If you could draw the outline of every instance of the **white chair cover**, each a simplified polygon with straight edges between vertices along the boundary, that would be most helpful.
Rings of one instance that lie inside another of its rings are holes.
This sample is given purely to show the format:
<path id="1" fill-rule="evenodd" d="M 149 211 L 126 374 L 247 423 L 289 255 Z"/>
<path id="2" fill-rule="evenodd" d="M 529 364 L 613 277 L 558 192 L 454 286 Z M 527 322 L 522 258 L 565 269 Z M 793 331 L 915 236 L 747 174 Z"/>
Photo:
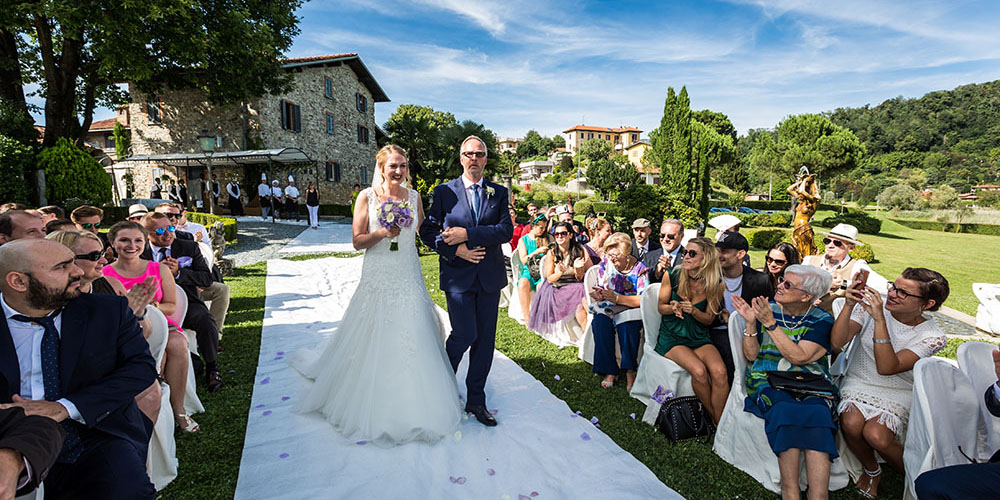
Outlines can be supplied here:
<path id="1" fill-rule="evenodd" d="M 979 433 L 980 454 L 984 458 L 994 450 L 1000 449 L 1000 418 L 994 417 L 986 407 L 984 394 L 988 386 L 996 382 L 997 377 L 992 357 L 992 352 L 997 350 L 997 345 L 985 342 L 971 341 L 959 345 L 957 352 L 957 359 L 960 371 L 968 378 L 977 395 L 977 400 L 980 406 Z"/>
<path id="2" fill-rule="evenodd" d="M 978 400 L 982 398 L 954 361 L 939 357 L 930 357 L 919 360 L 914 367 L 914 393 L 904 450 L 903 460 L 906 473 L 904 499 L 915 500 L 914 481 L 922 472 L 947 466 L 968 463 L 959 450 L 959 445 L 970 457 L 980 454 L 977 448 L 977 431 L 968 423 L 977 421 L 979 414 Z"/>
<path id="3" fill-rule="evenodd" d="M 162 489 L 174 479 L 177 475 L 176 445 L 174 435 L 175 420 L 170 404 L 170 388 L 166 383 L 161 383 L 161 403 L 156 423 L 153 430 L 149 444 L 146 463 L 148 475 L 157 490 Z M 155 306 L 149 305 L 146 312 L 152 330 L 147 340 L 150 345 L 150 349 L 159 369 L 165 350 L 169 332 L 168 324 L 165 316 Z"/>
<path id="4" fill-rule="evenodd" d="M 976 327 L 989 333 L 1000 335 L 1000 284 L 975 283 L 972 285 L 974 294 L 981 301 L 977 308 L 976 321 Z"/>
<path id="5" fill-rule="evenodd" d="M 203 242 L 198 242 L 199 247 L 202 255 L 205 260 L 209 269 L 211 269 L 214 264 L 214 253 L 210 245 Z"/>
<path id="6" fill-rule="evenodd" d="M 729 322 L 729 336 L 734 362 L 734 380 L 715 437 L 713 450 L 724 460 L 754 478 L 770 491 L 780 493 L 780 474 L 777 457 L 771 449 L 765 433 L 764 420 L 744 411 L 744 402 L 747 395 L 744 377 L 747 365 L 742 346 L 746 324 L 745 319 L 739 314 L 731 314 Z M 831 463 L 829 490 L 838 490 L 848 485 L 848 476 L 840 458 Z M 803 490 L 808 486 L 803 457 L 800 467 L 799 487 Z"/>
<path id="7" fill-rule="evenodd" d="M 662 315 L 658 311 L 658 297 L 661 285 L 656 282 L 646 288 L 641 295 L 640 306 L 640 312 L 643 323 L 644 336 L 641 352 L 642 358 L 637 371 L 637 375 L 630 395 L 648 406 L 651 404 L 651 396 L 659 386 L 672 390 L 677 397 L 695 395 L 691 386 L 690 374 L 679 365 L 655 352 Z M 647 412 L 642 419 L 648 423 L 653 424 L 654 415 L 650 417 L 651 412 Z"/>
<path id="8" fill-rule="evenodd" d="M 508 275 L 508 284 L 501 291 L 500 301 L 498 307 L 502 308 L 509 307 L 510 300 L 515 294 L 515 282 L 512 276 Z M 509 242 L 508 242 L 501 245 L 501 249 L 504 256 L 508 258 L 511 258 L 513 251 L 512 247 Z M 513 271 L 513 264 L 510 269 Z"/>
<path id="9" fill-rule="evenodd" d="M 550 333 L 536 332 L 540 337 L 561 348 L 569 346 L 579 347 L 582 343 L 582 338 L 584 335 L 584 331 L 576 321 L 574 313 L 560 322 L 555 330 Z M 547 253 L 542 259 L 540 263 L 540 269 L 544 270 L 549 259 L 552 258 Z M 542 286 L 540 281 L 539 286 Z"/>
<path id="10" fill-rule="evenodd" d="M 513 289 L 511 297 L 508 307 L 508 316 L 512 319 L 523 325 L 527 322 L 522 309 L 518 289 L 519 282 L 522 265 L 518 250 L 511 253 L 511 263 L 513 282 Z"/>
<path id="11" fill-rule="evenodd" d="M 196 383 L 193 365 L 189 363 L 187 383 L 185 390 L 185 398 L 184 403 L 185 411 L 189 416 L 206 411 L 196 393 Z M 176 324 L 182 324 L 188 308 L 188 297 L 182 288 L 177 284 L 177 306 L 174 312 L 170 317 Z M 189 352 L 198 355 L 196 332 L 192 329 L 184 329 L 184 333 L 188 343 Z"/>

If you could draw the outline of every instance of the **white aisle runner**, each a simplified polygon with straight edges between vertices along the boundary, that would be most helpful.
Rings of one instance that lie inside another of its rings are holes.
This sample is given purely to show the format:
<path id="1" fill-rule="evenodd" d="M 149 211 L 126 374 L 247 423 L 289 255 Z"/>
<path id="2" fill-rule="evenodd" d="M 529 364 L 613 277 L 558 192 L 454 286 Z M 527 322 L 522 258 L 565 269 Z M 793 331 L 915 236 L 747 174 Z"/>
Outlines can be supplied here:
<path id="1" fill-rule="evenodd" d="M 350 221 L 340 222 L 321 221 L 317 231 L 307 228 L 295 238 L 289 242 L 279 251 L 279 255 L 283 257 L 305 254 L 316 254 L 334 252 L 356 252 L 352 242 L 352 228 Z"/>
<path id="2" fill-rule="evenodd" d="M 472 419 L 463 420 L 459 433 L 436 444 L 412 443 L 386 449 L 362 442 L 347 442 L 318 414 L 300 415 L 292 411 L 296 399 L 309 382 L 288 365 L 286 357 L 299 348 L 314 348 L 321 339 L 335 331 L 360 277 L 362 257 L 346 259 L 333 258 L 296 262 L 276 260 L 268 261 L 267 294 L 260 355 L 235 499 L 516 499 L 680 499 L 679 495 L 659 481 L 652 472 L 585 419 L 576 416 L 567 405 L 516 364 L 497 351 L 487 387 L 490 409 L 496 409 L 499 426 L 488 429 Z M 466 360 L 459 371 L 460 388 L 463 393 Z M 400 413 L 419 412 L 421 408 L 397 408 Z"/>

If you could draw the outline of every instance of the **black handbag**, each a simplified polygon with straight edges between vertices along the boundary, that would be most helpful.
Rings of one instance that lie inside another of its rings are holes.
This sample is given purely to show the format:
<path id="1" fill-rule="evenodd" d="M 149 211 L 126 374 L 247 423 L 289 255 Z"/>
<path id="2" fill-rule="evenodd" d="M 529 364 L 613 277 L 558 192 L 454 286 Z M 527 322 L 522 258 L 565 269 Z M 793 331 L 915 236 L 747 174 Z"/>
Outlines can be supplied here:
<path id="1" fill-rule="evenodd" d="M 786 371 L 766 371 L 768 383 L 774 388 L 792 394 L 797 399 L 807 396 L 815 396 L 831 400 L 835 400 L 837 393 L 836 388 L 825 376 L 808 372 Z"/>
<path id="2" fill-rule="evenodd" d="M 671 443 L 675 443 L 701 437 L 706 438 L 715 432 L 715 426 L 709 412 L 695 396 L 685 396 L 672 398 L 663 403 L 656 418 L 655 425 L 668 439 Z"/>

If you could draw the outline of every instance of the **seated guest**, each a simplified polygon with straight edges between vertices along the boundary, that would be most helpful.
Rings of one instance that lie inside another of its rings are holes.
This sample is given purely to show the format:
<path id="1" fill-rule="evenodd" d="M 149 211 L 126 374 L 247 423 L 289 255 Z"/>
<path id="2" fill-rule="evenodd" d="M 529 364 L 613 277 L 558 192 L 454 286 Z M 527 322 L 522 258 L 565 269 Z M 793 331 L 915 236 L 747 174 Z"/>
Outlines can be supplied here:
<path id="1" fill-rule="evenodd" d="M 649 251 L 642 260 L 650 272 L 650 283 L 661 282 L 664 274 L 668 269 L 682 265 L 683 256 L 681 242 L 684 235 L 683 223 L 676 219 L 667 219 L 660 225 L 659 240 L 662 248 Z"/>
<path id="2" fill-rule="evenodd" d="M 44 231 L 46 235 L 58 231 L 71 229 L 76 231 L 76 226 L 71 220 L 65 219 L 56 219 L 52 220 L 45 224 Z"/>
<path id="3" fill-rule="evenodd" d="M 148 208 L 144 205 L 140 203 L 137 203 L 130 206 L 128 215 L 127 220 L 134 222 L 139 222 L 142 216 L 148 213 Z"/>
<path id="4" fill-rule="evenodd" d="M 1000 449 L 992 455 L 988 462 L 984 462 L 950 466 L 927 471 L 919 475 L 915 482 L 915 493 L 920 500 L 946 500 L 995 498 L 1000 480 Z M 997 378 L 986 388 L 984 397 L 988 411 L 995 417 L 1000 417 L 1000 351 L 996 350 L 991 353 Z M 981 381 L 973 381 L 978 386 Z"/>
<path id="5" fill-rule="evenodd" d="M 194 235 L 194 240 L 211 246 L 211 240 L 209 236 L 207 228 L 203 225 L 199 223 L 189 221 L 186 217 L 187 209 L 183 207 L 177 207 L 179 211 L 180 216 L 176 223 L 177 230 L 183 231 Z"/>
<path id="6" fill-rule="evenodd" d="M 114 260 L 115 258 L 105 234 L 99 232 L 103 217 L 103 210 L 99 208 L 87 205 L 83 205 L 71 211 L 70 218 L 78 229 L 89 231 L 93 233 L 99 237 L 107 250 L 106 257 L 109 262 Z"/>
<path id="7" fill-rule="evenodd" d="M 51 419 L 35 415 L 27 416 L 22 408 L 7 408 L 0 410 L 0 499 L 12 499 L 15 495 L 26 495 L 38 486 L 58 457 L 65 435 L 60 425 Z"/>
<path id="8" fill-rule="evenodd" d="M 528 215 L 528 221 L 532 221 L 538 216 L 539 212 L 539 208 L 534 202 L 530 202 L 526 208 Z"/>
<path id="9" fill-rule="evenodd" d="M 632 228 L 634 237 L 632 240 L 632 256 L 638 260 L 642 261 L 647 253 L 655 250 L 661 248 L 660 243 L 651 239 L 652 230 L 649 221 L 643 218 L 639 218 L 632 222 Z"/>
<path id="10" fill-rule="evenodd" d="M 613 233 L 610 223 L 606 220 L 598 217 L 592 217 L 587 220 L 587 229 L 589 237 L 589 241 L 584 245 L 584 249 L 589 255 L 592 265 L 596 265 L 603 259 L 604 245 L 609 236 Z"/>
<path id="11" fill-rule="evenodd" d="M 170 403 L 177 425 L 188 432 L 196 432 L 199 427 L 185 412 L 183 404 L 188 375 L 189 352 L 186 338 L 176 322 L 169 317 L 175 312 L 178 304 L 178 292 L 172 272 L 168 265 L 151 261 L 141 257 L 147 243 L 146 228 L 140 224 L 129 221 L 124 221 L 113 225 L 109 231 L 109 237 L 119 257 L 114 263 L 103 268 L 103 274 L 113 282 L 117 281 L 125 289 L 131 291 L 134 287 L 151 285 L 154 290 L 152 301 L 167 318 L 170 329 L 163 360 L 162 372 L 167 384 L 171 386 Z"/>
<path id="12" fill-rule="evenodd" d="M 16 240 L 25 238 L 34 239 L 40 239 L 45 237 L 44 226 L 41 221 L 41 217 L 22 210 L 13 210 L 0 213 L 0 245 Z"/>
<path id="13" fill-rule="evenodd" d="M 525 319 L 530 318 L 530 305 L 531 297 L 541 279 L 541 273 L 534 274 L 530 271 L 533 265 L 537 268 L 538 262 L 549 250 L 548 245 L 549 241 L 546 233 L 548 222 L 544 215 L 539 215 L 532 221 L 530 233 L 523 236 L 517 250 L 521 264 L 517 287 L 519 300 Z"/>
<path id="14" fill-rule="evenodd" d="M 213 281 L 208 287 L 200 287 L 202 301 L 211 302 L 209 309 L 212 316 L 215 321 L 221 338 L 230 302 L 230 287 L 223 282 L 222 274 L 217 265 L 213 264 L 211 268 Z M 176 222 L 176 228 L 175 235 L 185 234 L 193 234 L 195 241 L 212 246 L 207 228 L 202 224 L 191 222 L 186 219 L 187 209 L 177 206 L 180 215 Z"/>
<path id="15" fill-rule="evenodd" d="M 757 297 L 773 298 L 774 290 L 765 274 L 744 265 L 743 261 L 750 247 L 745 237 L 737 232 L 726 232 L 715 244 L 718 251 L 724 284 L 724 310 L 712 327 L 710 334 L 712 342 L 721 355 L 726 367 L 728 379 L 731 385 L 734 374 L 734 365 L 728 328 L 729 315 L 734 312 L 733 297 L 738 296 L 748 302 Z"/>
<path id="16" fill-rule="evenodd" d="M 938 310 L 949 294 L 949 282 L 939 273 L 925 268 L 906 268 L 890 287 L 884 305 L 880 293 L 863 283 L 867 273 L 862 272 L 847 290 L 844 307 L 838 316 L 832 330 L 832 347 L 841 350 L 853 338 L 860 343 L 849 361 L 848 371 L 841 383 L 840 421 L 844 438 L 849 448 L 863 465 L 865 474 L 860 477 L 856 486 L 864 497 L 876 498 L 881 470 L 875 452 L 899 472 L 903 472 L 903 444 L 912 399 L 913 383 L 912 368 L 919 359 L 933 355 L 947 345 L 947 336 L 925 312 Z"/>
<path id="17" fill-rule="evenodd" d="M 193 329 L 196 333 L 198 349 L 205 363 L 207 389 L 211 392 L 218 391 L 222 385 L 217 359 L 219 336 L 217 324 L 203 300 L 199 289 L 211 287 L 213 280 L 212 274 L 196 242 L 176 239 L 174 233 L 175 228 L 169 219 L 162 213 L 150 213 L 143 217 L 142 222 L 149 240 L 149 245 L 142 251 L 141 258 L 165 264 L 169 269 L 169 274 L 183 290 L 188 299 L 188 307 L 182 327 Z M 164 280 L 164 289 L 169 288 Z"/>
<path id="18" fill-rule="evenodd" d="M 675 362 L 691 374 L 694 393 L 709 412 L 717 425 L 730 390 L 725 363 L 710 338 L 709 327 L 724 308 L 722 276 L 717 249 L 710 239 L 700 237 L 690 240 L 684 253 L 684 259 L 681 266 L 670 269 L 663 277 L 658 299 L 658 311 L 662 316 L 655 352 Z"/>
<path id="19" fill-rule="evenodd" d="M 800 263 L 800 258 L 797 249 L 791 244 L 784 242 L 779 242 L 769 249 L 765 259 L 765 267 L 759 270 L 766 273 L 771 283 L 772 288 L 776 288 L 778 283 L 783 277 L 785 269 L 791 265 L 795 265 Z"/>
<path id="20" fill-rule="evenodd" d="M 47 205 L 36 210 L 42 215 L 43 224 L 47 224 L 49 221 L 59 219 L 65 219 L 65 213 L 63 209 L 57 206 L 53 205 Z"/>
<path id="21" fill-rule="evenodd" d="M 555 243 L 541 270 L 543 278 L 537 288 L 537 292 L 531 302 L 527 327 L 531 330 L 544 334 L 554 333 L 558 328 L 558 324 L 575 313 L 577 321 L 581 328 L 585 328 L 587 315 L 580 305 L 586 293 L 582 281 L 584 275 L 590 263 L 582 246 L 573 237 L 572 225 L 568 222 L 558 222 L 554 227 L 553 235 Z"/>
<path id="22" fill-rule="evenodd" d="M 516 221 L 517 213 L 514 205 L 510 204 L 508 208 L 514 229 L 513 236 L 510 243 L 513 251 L 517 251 L 516 250 L 521 238 L 530 231 L 530 224 L 521 224 Z"/>
<path id="23" fill-rule="evenodd" d="M 615 233 L 606 238 L 604 245 L 604 257 L 598 265 L 597 280 L 594 287 L 587 291 L 595 301 L 592 325 L 595 346 L 593 372 L 604 376 L 600 386 L 610 388 L 621 370 L 626 370 L 626 388 L 630 392 L 636 376 L 642 324 L 641 320 L 626 321 L 616 325 L 613 316 L 627 309 L 639 308 L 640 304 L 640 295 L 648 285 L 646 268 L 640 261 L 631 255 L 631 239 L 626 233 Z M 616 361 L 616 334 L 621 353 L 621 367 Z"/>
<path id="24" fill-rule="evenodd" d="M 195 234 L 191 233 L 179 228 L 181 223 L 181 217 L 184 210 L 183 204 L 172 202 L 162 203 L 154 207 L 154 212 L 161 213 L 166 216 L 169 222 L 175 229 L 174 234 L 175 238 L 183 240 L 196 241 Z"/>
<path id="25" fill-rule="evenodd" d="M 0 409 L 22 407 L 27 414 L 44 416 L 61 423 L 66 434 L 60 454 L 45 480 L 45 498 L 103 499 L 112 498 L 155 498 L 155 490 L 146 473 L 147 445 L 152 427 L 136 406 L 134 398 L 156 380 L 154 361 L 125 298 L 81 293 L 78 285 L 83 272 L 75 265 L 73 252 L 58 242 L 32 239 L 12 242 L 0 247 L 0 299 L 6 317 L 0 325 L 0 335 L 15 341 L 0 342 L 0 359 L 13 360 L 20 364 L 20 378 L 14 361 L 0 364 L 6 386 L 0 396 Z M 30 339 L 35 337 L 40 354 L 33 354 Z"/>
<path id="26" fill-rule="evenodd" d="M 834 320 L 829 314 L 813 305 L 814 301 L 828 290 L 831 277 L 827 272 L 812 266 L 794 265 L 785 269 L 785 280 L 779 285 L 772 303 L 763 297 L 754 298 L 750 304 L 739 296 L 732 297 L 736 309 L 746 320 L 742 352 L 747 362 L 745 411 L 765 420 L 765 431 L 771 448 L 778 458 L 782 499 L 799 499 L 800 458 L 804 453 L 810 498 L 826 498 L 829 488 L 830 462 L 839 456 L 836 441 L 836 390 L 830 382 L 828 355 L 830 348 L 830 331 Z M 810 374 L 817 377 L 817 386 L 826 382 L 827 396 L 793 394 L 770 386 L 769 372 L 790 372 Z"/>
<path id="27" fill-rule="evenodd" d="M 802 264 L 814 266 L 823 269 L 832 275 L 832 282 L 829 292 L 820 298 L 820 307 L 824 310 L 832 313 L 832 303 L 836 298 L 844 297 L 847 286 L 861 270 L 872 271 L 863 259 L 853 259 L 849 254 L 859 242 L 857 238 L 858 231 L 854 226 L 842 223 L 834 227 L 823 240 L 825 251 L 822 255 L 811 255 L 803 258 Z"/>

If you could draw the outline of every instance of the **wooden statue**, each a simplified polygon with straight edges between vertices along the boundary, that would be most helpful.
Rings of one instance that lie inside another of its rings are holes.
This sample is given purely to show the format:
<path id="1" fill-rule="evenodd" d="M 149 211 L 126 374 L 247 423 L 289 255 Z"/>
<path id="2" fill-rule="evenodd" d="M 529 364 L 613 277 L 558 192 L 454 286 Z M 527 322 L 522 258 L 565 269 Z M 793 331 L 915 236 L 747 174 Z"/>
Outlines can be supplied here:
<path id="1" fill-rule="evenodd" d="M 811 219 L 818 209 L 820 201 L 819 189 L 816 180 L 816 174 L 810 174 L 804 167 L 796 177 L 796 182 L 788 187 L 788 192 L 797 199 L 797 203 L 793 225 L 793 240 L 797 250 L 802 258 L 816 253 L 816 249 L 813 230 L 810 224 Z"/>

